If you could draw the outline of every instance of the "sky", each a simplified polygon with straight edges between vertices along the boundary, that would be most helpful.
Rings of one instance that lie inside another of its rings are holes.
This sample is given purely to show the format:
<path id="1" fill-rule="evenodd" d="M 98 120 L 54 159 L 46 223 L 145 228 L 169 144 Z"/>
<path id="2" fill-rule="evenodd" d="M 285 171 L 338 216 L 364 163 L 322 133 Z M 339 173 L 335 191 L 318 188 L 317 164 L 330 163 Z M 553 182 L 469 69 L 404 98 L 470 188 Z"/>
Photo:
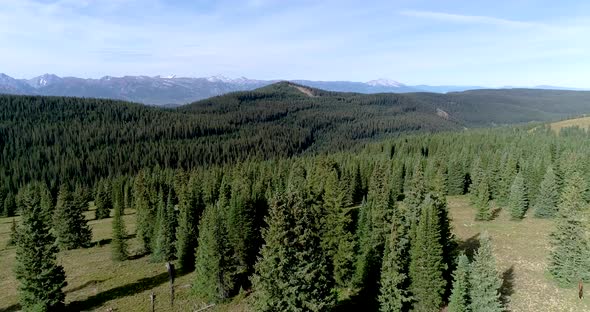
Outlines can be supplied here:
<path id="1" fill-rule="evenodd" d="M 16 78 L 30 78 L 44 73 L 87 78 L 133 75 L 172 75 L 194 77 L 218 75 L 259 79 L 293 79 L 367 81 L 379 78 L 393 79 L 409 85 L 470 85 L 491 87 L 552 85 L 585 88 L 590 88 L 590 1 L 547 1 L 397 0 L 383 1 L 315 0 L 246 0 L 240 1 L 218 0 L 0 0 L 0 71 Z"/>

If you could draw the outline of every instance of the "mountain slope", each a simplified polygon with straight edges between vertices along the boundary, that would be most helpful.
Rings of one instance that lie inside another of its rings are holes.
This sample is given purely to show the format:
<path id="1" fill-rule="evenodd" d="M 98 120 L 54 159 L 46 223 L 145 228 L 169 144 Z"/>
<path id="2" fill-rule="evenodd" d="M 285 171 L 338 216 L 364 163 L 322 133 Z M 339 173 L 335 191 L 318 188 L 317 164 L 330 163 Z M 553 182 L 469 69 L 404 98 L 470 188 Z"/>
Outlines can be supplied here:
<path id="1" fill-rule="evenodd" d="M 498 124 L 510 124 L 535 121 L 549 121 L 582 114 L 590 112 L 590 91 L 547 90 L 525 89 L 486 89 L 482 90 L 473 90 L 461 92 L 453 92 L 445 94 L 425 93 L 410 93 L 404 95 L 419 102 L 433 105 L 447 112 L 452 116 L 469 126 L 492 126 Z"/>
<path id="2" fill-rule="evenodd" d="M 73 77 L 61 77 L 51 74 L 46 74 L 30 79 L 15 79 L 0 73 L 0 93 L 12 94 L 66 96 L 108 98 L 142 103 L 151 105 L 170 106 L 176 106 L 215 96 L 237 91 L 248 91 L 278 82 L 278 80 L 255 80 L 242 77 L 235 79 L 219 76 L 200 78 L 186 78 L 173 75 L 164 77 L 132 76 L 117 77 L 107 76 L 97 79 L 85 79 Z M 366 82 L 293 80 L 291 81 L 298 84 L 330 91 L 363 93 L 367 94 L 380 93 L 396 93 L 429 92 L 441 93 L 462 91 L 482 88 L 475 86 L 430 86 L 426 85 L 410 86 L 396 81 L 385 79 L 377 79 Z M 556 87 L 546 87 L 551 89 Z"/>
<path id="3" fill-rule="evenodd" d="M 60 183 L 57 177 L 90 184 L 89 179 L 116 173 L 134 173 L 144 167 L 189 168 L 207 164 L 218 164 L 247 159 L 283 158 L 302 153 L 347 150 L 357 147 L 368 141 L 405 132 L 428 131 L 442 131 L 500 124 L 507 124 L 558 119 L 590 112 L 590 92 L 522 90 L 481 90 L 446 94 L 424 93 L 395 94 L 391 93 L 369 94 L 332 92 L 287 82 L 281 82 L 251 91 L 235 92 L 200 101 L 174 109 L 166 109 L 111 100 L 59 97 L 0 95 L 0 174 L 0 179 L 8 188 L 15 189 L 25 181 L 41 179 L 54 186 Z"/>
<path id="4" fill-rule="evenodd" d="M 371 139 L 402 132 L 451 130 L 461 128 L 456 122 L 438 116 L 432 107 L 395 94 L 364 95 L 349 93 L 337 93 L 286 83 L 278 83 L 255 91 L 231 93 L 194 103 L 178 109 L 165 109 L 111 100 L 59 97 L 0 95 L 0 163 L 0 180 L 11 189 L 15 189 L 26 181 L 40 179 L 57 186 L 63 178 L 73 182 L 91 183 L 90 179 L 111 174 L 134 173 L 142 168 L 155 166 L 192 168 L 206 164 L 218 164 L 246 159 L 282 158 L 311 151 L 340 150 L 352 148 Z"/>

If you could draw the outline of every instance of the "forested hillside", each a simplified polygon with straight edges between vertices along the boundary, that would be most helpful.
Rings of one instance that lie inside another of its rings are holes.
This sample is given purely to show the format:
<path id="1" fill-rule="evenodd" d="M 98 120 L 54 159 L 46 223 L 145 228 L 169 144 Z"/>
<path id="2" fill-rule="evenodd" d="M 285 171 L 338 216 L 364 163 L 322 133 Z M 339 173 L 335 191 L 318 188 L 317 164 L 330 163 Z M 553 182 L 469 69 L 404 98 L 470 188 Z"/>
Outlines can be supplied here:
<path id="1" fill-rule="evenodd" d="M 116 174 L 135 173 L 141 168 L 156 166 L 190 169 L 204 164 L 220 164 L 247 159 L 266 159 L 296 155 L 306 152 L 331 152 L 350 149 L 370 140 L 405 132 L 453 130 L 468 127 L 556 119 L 571 115 L 585 113 L 589 97 L 588 92 L 520 90 L 481 90 L 446 95 L 422 93 L 405 95 L 395 94 L 364 94 L 329 92 L 288 83 L 279 83 L 249 92 L 238 92 L 194 103 L 175 110 L 156 108 L 110 100 L 54 97 L 0 96 L 0 142 L 2 150 L 0 176 L 4 188 L 14 191 L 28 181 L 42 180 L 49 184 L 54 193 L 62 180 L 93 184 L 98 178 Z"/>
<path id="2" fill-rule="evenodd" d="M 535 121 L 545 121 L 565 118 L 588 113 L 590 106 L 590 92 L 584 91 L 546 90 L 524 89 L 490 89 L 488 90 L 473 90 L 461 92 L 453 92 L 445 94 L 425 93 L 414 93 L 406 95 L 420 102 L 436 106 L 444 110 L 457 119 L 463 121 L 466 126 L 489 126 L 502 125 Z"/>
<path id="3" fill-rule="evenodd" d="M 0 96 L 0 134 L 2 167 L 0 174 L 4 187 L 13 190 L 30 180 L 44 180 L 55 190 L 62 180 L 92 184 L 98 178 L 115 174 L 134 173 L 145 167 L 183 168 L 188 169 L 207 164 L 220 164 L 238 160 L 283 157 L 299 154 L 309 149 L 331 151 L 352 148 L 357 142 L 390 134 L 419 130 L 434 131 L 456 129 L 457 123 L 438 117 L 430 107 L 383 95 L 341 95 L 315 90 L 319 96 L 309 97 L 288 84 L 280 84 L 252 92 L 238 93 L 201 102 L 176 110 L 170 110 L 110 100 L 54 97 Z"/>
<path id="4" fill-rule="evenodd" d="M 523 219 L 550 219 L 542 238 L 551 247 L 533 248 L 530 253 L 541 256 L 540 270 L 526 276 L 558 292 L 557 284 L 571 287 L 576 281 L 590 282 L 588 224 L 579 220 L 588 213 L 588 159 L 587 131 L 564 127 L 558 134 L 541 124 L 464 130 L 465 126 L 484 125 L 501 120 L 508 123 L 560 117 L 583 109 L 583 97 L 556 110 L 546 102 L 538 106 L 539 115 L 528 115 L 534 106 L 515 94 L 510 101 L 490 95 L 488 103 L 469 102 L 479 98 L 453 95 L 438 102 L 426 99 L 424 94 L 407 95 L 335 93 L 282 82 L 251 92 L 232 93 L 171 110 L 109 100 L 50 97 L 0 96 L 0 135 L 2 164 L 1 213 L 13 220 L 0 239 L 8 244 L 0 256 L 1 267 L 14 267 L 14 275 L 0 272 L 9 290 L 0 299 L 11 304 L 7 309 L 90 310 L 113 305 L 127 311 L 145 303 L 146 292 L 161 288 L 167 277 L 153 263 L 174 262 L 181 278 L 179 310 L 239 304 L 255 311 L 328 310 L 364 309 L 387 311 L 436 311 L 447 306 L 452 311 L 497 311 L 531 302 L 521 283 L 514 287 L 516 303 L 510 303 L 510 275 L 499 275 L 495 263 L 494 238 L 481 229 L 476 238 L 458 237 L 468 222 L 490 230 L 512 227 Z M 97 263 L 105 263 L 103 245 L 107 244 L 111 261 L 119 263 L 116 274 L 103 281 L 104 273 L 94 272 Z M 108 289 L 93 295 L 81 293 L 90 284 Z M 455 224 L 450 214 L 468 215 Z M 502 258 L 502 266 L 519 264 Z M 537 310 L 544 305 L 533 299 L 532 304 Z M 20 300 L 16 305 L 17 283 Z M 561 296 L 555 305 L 564 305 Z M 582 301 L 577 307 L 588 308 Z"/>
<path id="5" fill-rule="evenodd" d="M 62 251 L 83 248 L 94 244 L 85 219 L 111 219 L 112 235 L 109 244 L 113 261 L 140 263 L 144 257 L 154 262 L 174 261 L 180 269 L 182 280 L 190 282 L 190 292 L 181 287 L 178 309 L 183 310 L 223 303 L 234 298 L 255 311 L 294 310 L 304 306 L 313 311 L 362 308 L 386 311 L 436 311 L 443 306 L 468 308 L 472 311 L 503 311 L 506 305 L 521 307 L 527 299 L 535 307 L 544 307 L 537 297 L 527 297 L 527 290 L 519 285 L 511 286 L 520 301 L 510 302 L 511 293 L 503 285 L 514 281 L 496 271 L 493 238 L 482 232 L 475 243 L 457 239 L 454 227 L 465 225 L 452 223 L 446 197 L 469 194 L 471 222 L 494 225 L 500 213 L 509 216 L 513 228 L 524 218 L 548 218 L 557 224 L 551 228 L 550 253 L 544 248 L 529 251 L 542 254 L 541 282 L 553 289 L 558 282 L 569 287 L 579 280 L 590 282 L 589 265 L 578 265 L 590 258 L 589 242 L 585 234 L 572 237 L 572 233 L 586 233 L 588 224 L 578 221 L 588 210 L 588 146 L 580 143 L 588 139 L 588 134 L 582 130 L 562 129 L 559 136 L 545 127 L 529 128 L 509 128 L 451 133 L 406 135 L 370 144 L 359 150 L 272 160 L 253 160 L 217 166 L 198 166 L 189 171 L 146 166 L 135 175 L 113 175 L 87 188 L 65 180 L 57 195 L 52 195 L 45 183 L 34 183 L 4 196 L 5 215 L 21 214 L 21 222 L 13 229 L 18 281 L 30 281 L 27 268 L 44 267 L 47 273 L 39 283 L 57 285 L 43 302 L 52 308 L 65 302 L 72 311 L 96 309 L 107 303 L 113 291 L 105 290 L 103 295 L 69 299 L 59 290 L 65 286 L 75 290 L 87 283 L 81 272 L 64 284 L 68 271 L 54 261 L 58 246 Z M 137 284 L 139 289 L 127 292 L 144 296 L 133 304 L 147 306 L 147 291 L 166 282 L 165 278 L 152 286 Z M 129 239 L 122 215 L 133 221 L 133 239 Z M 30 257 L 31 243 L 44 252 L 42 258 Z M 515 262 L 512 269 L 523 275 L 526 269 Z M 102 247 L 96 246 L 82 253 L 99 253 Z M 6 296 L 11 303 L 16 289 L 11 289 Z M 554 281 L 546 280 L 543 269 L 547 271 Z M 90 200 L 93 210 L 86 212 Z M 554 304 L 563 305 L 562 297 Z"/>

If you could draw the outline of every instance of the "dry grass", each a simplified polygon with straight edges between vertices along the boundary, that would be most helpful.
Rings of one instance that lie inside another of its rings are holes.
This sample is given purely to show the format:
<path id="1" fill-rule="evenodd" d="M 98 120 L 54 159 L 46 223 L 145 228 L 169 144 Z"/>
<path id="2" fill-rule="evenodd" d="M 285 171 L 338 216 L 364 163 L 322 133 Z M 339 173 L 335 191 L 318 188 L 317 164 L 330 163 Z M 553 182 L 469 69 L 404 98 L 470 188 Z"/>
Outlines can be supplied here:
<path id="1" fill-rule="evenodd" d="M 583 129 L 589 129 L 590 127 L 590 117 L 582 117 L 580 118 L 570 119 L 552 123 L 551 122 L 550 126 L 552 130 L 558 132 L 563 128 L 572 127 L 576 126 Z"/>
<path id="2" fill-rule="evenodd" d="M 60 252 L 58 262 L 65 267 L 68 285 L 64 290 L 66 294 L 66 301 L 74 310 L 89 311 L 105 311 L 111 308 L 115 311 L 150 311 L 150 295 L 152 291 L 156 294 L 156 311 L 192 311 L 204 304 L 191 296 L 191 283 L 194 278 L 193 273 L 176 278 L 175 286 L 175 301 L 174 308 L 170 308 L 168 276 L 164 263 L 151 263 L 149 256 L 141 257 L 139 253 L 139 241 L 133 237 L 135 232 L 135 215 L 133 211 L 126 211 L 125 220 L 127 231 L 131 234 L 128 240 L 131 254 L 136 255 L 136 259 L 116 263 L 111 260 L 109 240 L 111 236 L 111 219 L 89 221 L 93 231 L 93 241 L 97 244 L 102 241 L 102 246 L 96 246 L 91 248 Z M 18 311 L 17 282 L 14 277 L 13 270 L 15 258 L 15 248 L 5 248 L 10 232 L 11 218 L 0 218 L 0 290 L 0 311 Z M 238 300 L 231 305 L 232 311 L 245 311 L 245 305 Z M 214 310 L 222 311 L 228 309 L 228 305 L 217 305 Z M 95 214 L 90 212 L 89 217 Z"/>
<path id="3" fill-rule="evenodd" d="M 153 290 L 156 295 L 157 311 L 192 311 L 203 304 L 191 296 L 190 284 L 195 277 L 193 273 L 178 278 L 176 284 L 176 299 L 174 309 L 170 308 L 168 296 L 169 290 L 166 271 L 163 264 L 150 262 L 149 257 L 143 257 L 118 263 L 111 262 L 109 240 L 111 233 L 111 219 L 91 221 L 95 242 L 103 241 L 105 245 L 60 253 L 59 262 L 65 267 L 68 285 L 65 289 L 67 303 L 79 310 L 90 311 L 105 311 L 110 308 L 116 311 L 149 311 L 150 304 L 149 295 Z M 477 241 L 477 235 L 486 229 L 492 237 L 499 271 L 507 280 L 505 289 L 512 289 L 508 306 L 511 311 L 590 311 L 590 299 L 577 300 L 577 288 L 559 288 L 549 277 L 546 272 L 549 249 L 548 236 L 553 227 L 552 221 L 527 218 L 520 222 L 510 221 L 508 216 L 501 213 L 496 220 L 489 222 L 474 222 L 474 209 L 469 205 L 467 197 L 449 197 L 449 204 L 454 222 L 454 231 L 458 238 L 466 242 L 462 245 L 473 246 Z M 14 248 L 5 248 L 10 232 L 11 219 L 3 218 L 0 222 L 0 301 L 0 311 L 17 311 L 17 284 L 12 271 L 14 264 Z M 240 298 L 226 304 L 219 305 L 210 310 L 222 311 L 248 311 L 247 299 Z M 128 211 L 125 220 L 128 232 L 135 233 L 135 216 L 133 211 Z M 139 243 L 136 238 L 129 238 L 130 253 L 138 253 Z"/>
<path id="4" fill-rule="evenodd" d="M 501 213 L 496 220 L 488 222 L 474 222 L 475 210 L 470 206 L 467 197 L 450 197 L 449 205 L 454 223 L 454 232 L 462 241 L 475 242 L 479 233 L 486 230 L 492 238 L 499 272 L 506 277 L 505 289 L 511 290 L 510 300 L 508 307 L 510 311 L 590 311 L 590 299 L 579 300 L 577 296 L 577 288 L 559 288 L 547 273 L 547 266 L 550 248 L 548 236 L 553 228 L 553 222 L 549 220 L 540 220 L 528 216 L 522 221 L 511 221 L 507 214 Z"/>

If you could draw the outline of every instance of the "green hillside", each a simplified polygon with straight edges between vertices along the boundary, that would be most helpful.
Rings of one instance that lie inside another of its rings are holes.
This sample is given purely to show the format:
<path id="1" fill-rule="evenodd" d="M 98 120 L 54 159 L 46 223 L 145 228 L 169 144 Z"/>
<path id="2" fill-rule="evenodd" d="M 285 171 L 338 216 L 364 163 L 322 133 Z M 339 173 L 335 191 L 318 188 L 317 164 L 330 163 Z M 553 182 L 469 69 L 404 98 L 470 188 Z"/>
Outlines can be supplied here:
<path id="1" fill-rule="evenodd" d="M 330 92 L 285 82 L 252 91 L 232 93 L 197 102 L 175 109 L 164 109 L 111 100 L 56 97 L 15 96 L 6 95 L 0 96 L 0 141 L 2 146 L 0 178 L 6 188 L 15 189 L 30 180 L 44 180 L 54 188 L 65 178 L 91 185 L 99 177 L 137 172 L 140 168 L 156 166 L 188 169 L 207 164 L 220 164 L 247 159 L 265 159 L 285 157 L 306 153 L 343 151 L 353 149 L 366 142 L 387 136 L 411 132 L 432 132 L 535 121 L 555 120 L 588 112 L 590 108 L 590 92 L 531 90 L 482 90 L 445 94 L 422 93 L 408 94 L 365 94 Z"/>

